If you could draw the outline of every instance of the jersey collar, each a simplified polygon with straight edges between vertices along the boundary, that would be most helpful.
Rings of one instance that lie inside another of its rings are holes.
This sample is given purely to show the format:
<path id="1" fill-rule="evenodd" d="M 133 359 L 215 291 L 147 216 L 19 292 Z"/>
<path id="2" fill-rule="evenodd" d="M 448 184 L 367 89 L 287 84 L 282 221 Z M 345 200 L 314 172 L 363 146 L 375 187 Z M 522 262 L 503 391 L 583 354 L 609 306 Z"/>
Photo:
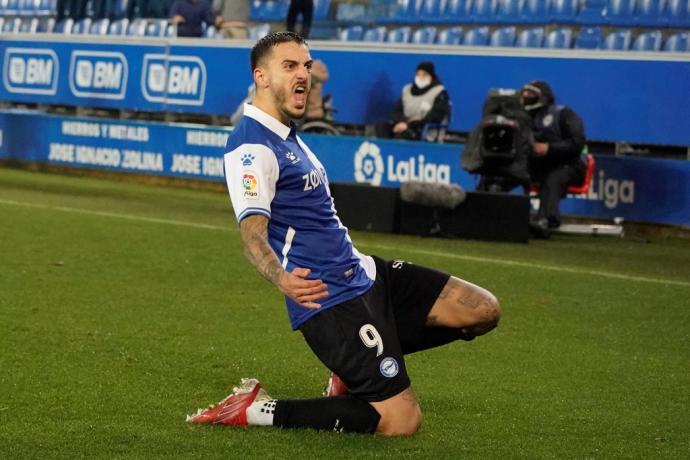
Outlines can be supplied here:
<path id="1" fill-rule="evenodd" d="M 271 131 L 278 135 L 281 139 L 286 140 L 293 129 L 283 124 L 273 117 L 255 106 L 245 103 L 244 106 L 244 115 L 255 120 Z"/>

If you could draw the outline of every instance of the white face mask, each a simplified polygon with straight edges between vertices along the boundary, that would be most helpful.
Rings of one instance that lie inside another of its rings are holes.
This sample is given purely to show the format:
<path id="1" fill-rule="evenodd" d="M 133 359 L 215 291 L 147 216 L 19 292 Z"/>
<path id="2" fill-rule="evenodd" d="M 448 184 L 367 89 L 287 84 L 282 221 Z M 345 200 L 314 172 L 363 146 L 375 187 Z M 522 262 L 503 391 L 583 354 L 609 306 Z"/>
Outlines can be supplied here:
<path id="1" fill-rule="evenodd" d="M 415 84 L 418 88 L 423 89 L 430 85 L 432 81 L 431 78 L 427 78 L 416 76 L 414 80 Z"/>

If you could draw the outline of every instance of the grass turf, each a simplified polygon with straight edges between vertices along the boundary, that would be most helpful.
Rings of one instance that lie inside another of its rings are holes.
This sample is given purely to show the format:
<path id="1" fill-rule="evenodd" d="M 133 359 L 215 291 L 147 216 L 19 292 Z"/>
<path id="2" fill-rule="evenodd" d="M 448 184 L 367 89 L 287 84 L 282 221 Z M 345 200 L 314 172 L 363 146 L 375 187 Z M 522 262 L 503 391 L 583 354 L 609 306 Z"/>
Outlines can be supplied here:
<path id="1" fill-rule="evenodd" d="M 241 377 L 258 376 L 273 397 L 312 397 L 319 394 L 328 375 L 297 333 L 291 333 L 280 295 L 244 261 L 236 225 L 225 194 L 0 169 L 0 212 L 3 232 L 0 248 L 0 458 L 346 458 L 687 458 L 690 454 L 690 303 L 690 241 L 654 240 L 649 244 L 610 238 L 557 237 L 522 245 L 435 239 L 353 232 L 354 243 L 363 252 L 404 259 L 446 270 L 494 291 L 505 310 L 500 328 L 485 337 L 409 356 L 406 362 L 426 418 L 419 434 L 401 439 L 264 428 L 235 429 L 186 425 L 184 415 L 224 397 Z"/>

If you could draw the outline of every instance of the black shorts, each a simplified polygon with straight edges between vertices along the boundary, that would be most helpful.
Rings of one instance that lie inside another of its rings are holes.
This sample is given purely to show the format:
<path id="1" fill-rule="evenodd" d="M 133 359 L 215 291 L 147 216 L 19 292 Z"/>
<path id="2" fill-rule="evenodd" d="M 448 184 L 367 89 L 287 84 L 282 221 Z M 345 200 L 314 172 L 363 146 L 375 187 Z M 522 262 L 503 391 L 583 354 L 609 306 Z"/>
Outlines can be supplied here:
<path id="1" fill-rule="evenodd" d="M 426 328 L 427 316 L 449 278 L 448 274 L 403 261 L 388 261 L 374 257 L 377 269 L 376 279 L 371 289 L 361 296 L 325 310 L 306 321 L 300 328 L 309 346 L 321 361 L 342 379 L 352 394 L 370 402 L 385 400 L 401 392 L 410 385 L 403 356 L 408 353 L 449 342 L 458 338 L 456 332 L 441 328 Z"/>

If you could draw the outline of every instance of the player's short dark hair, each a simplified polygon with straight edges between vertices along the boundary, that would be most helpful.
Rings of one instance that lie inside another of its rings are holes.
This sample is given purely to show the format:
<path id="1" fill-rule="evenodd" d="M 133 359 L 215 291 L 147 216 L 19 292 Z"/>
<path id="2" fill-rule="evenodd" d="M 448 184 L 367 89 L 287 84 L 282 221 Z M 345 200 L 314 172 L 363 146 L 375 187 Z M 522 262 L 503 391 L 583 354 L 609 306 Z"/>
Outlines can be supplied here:
<path id="1" fill-rule="evenodd" d="M 284 31 L 282 32 L 273 32 L 258 40 L 251 50 L 250 61 L 251 71 L 253 72 L 256 68 L 260 60 L 269 53 L 270 53 L 273 47 L 282 43 L 293 42 L 302 45 L 308 46 L 308 45 L 305 39 L 296 33 Z"/>

